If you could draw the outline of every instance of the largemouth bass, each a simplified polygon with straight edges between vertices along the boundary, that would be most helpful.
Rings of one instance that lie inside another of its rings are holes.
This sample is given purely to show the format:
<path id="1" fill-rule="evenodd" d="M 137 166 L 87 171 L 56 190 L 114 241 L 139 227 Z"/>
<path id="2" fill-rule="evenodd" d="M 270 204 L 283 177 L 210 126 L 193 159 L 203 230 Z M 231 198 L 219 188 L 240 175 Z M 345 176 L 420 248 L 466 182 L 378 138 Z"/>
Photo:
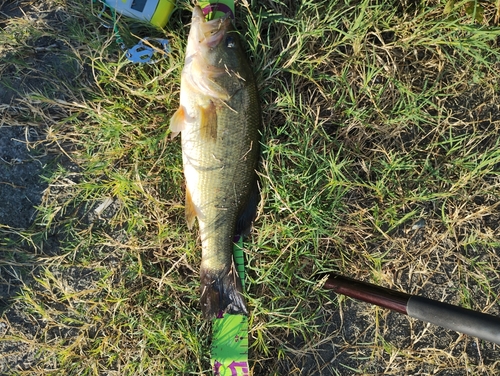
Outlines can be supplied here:
<path id="1" fill-rule="evenodd" d="M 202 248 L 202 258 L 200 271 L 201 283 L 201 307 L 205 318 L 213 318 L 225 312 L 233 314 L 247 314 L 246 302 L 241 292 L 241 283 L 235 269 L 232 253 L 234 236 L 243 233 L 251 227 L 258 201 L 258 190 L 255 170 L 258 162 L 261 116 L 257 90 L 251 67 L 245 55 L 238 36 L 229 17 L 207 21 L 200 7 L 196 6 L 193 11 L 192 22 L 187 44 L 185 62 L 181 77 L 180 106 L 171 119 L 170 126 L 173 137 L 181 131 L 183 166 L 186 183 L 186 220 L 190 229 L 198 219 Z"/>

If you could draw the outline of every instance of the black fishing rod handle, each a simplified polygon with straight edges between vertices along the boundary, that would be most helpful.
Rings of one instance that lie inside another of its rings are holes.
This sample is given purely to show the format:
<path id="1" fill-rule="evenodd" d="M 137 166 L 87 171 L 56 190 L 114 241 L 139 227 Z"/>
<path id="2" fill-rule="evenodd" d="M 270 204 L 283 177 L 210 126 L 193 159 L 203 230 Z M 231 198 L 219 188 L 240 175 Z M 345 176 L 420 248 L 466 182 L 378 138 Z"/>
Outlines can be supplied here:
<path id="1" fill-rule="evenodd" d="M 411 317 L 426 321 L 436 325 L 495 343 L 500 345 L 500 318 L 490 315 L 422 297 L 412 295 L 408 301 L 407 306 L 407 314 Z"/>

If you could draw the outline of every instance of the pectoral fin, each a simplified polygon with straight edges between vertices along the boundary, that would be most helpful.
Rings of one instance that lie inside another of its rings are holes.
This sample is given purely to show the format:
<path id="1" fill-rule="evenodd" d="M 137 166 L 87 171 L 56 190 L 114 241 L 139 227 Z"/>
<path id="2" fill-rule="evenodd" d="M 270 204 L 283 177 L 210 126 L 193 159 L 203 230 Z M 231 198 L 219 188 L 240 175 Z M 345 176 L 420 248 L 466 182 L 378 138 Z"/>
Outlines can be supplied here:
<path id="1" fill-rule="evenodd" d="M 208 105 L 199 108 L 200 120 L 200 135 L 203 140 L 215 140 L 217 136 L 217 116 L 216 107 L 211 100 Z"/>
<path id="2" fill-rule="evenodd" d="M 175 138 L 185 127 L 186 119 L 185 111 L 183 107 L 182 106 L 177 109 L 177 110 L 172 117 L 170 121 L 171 139 Z"/>

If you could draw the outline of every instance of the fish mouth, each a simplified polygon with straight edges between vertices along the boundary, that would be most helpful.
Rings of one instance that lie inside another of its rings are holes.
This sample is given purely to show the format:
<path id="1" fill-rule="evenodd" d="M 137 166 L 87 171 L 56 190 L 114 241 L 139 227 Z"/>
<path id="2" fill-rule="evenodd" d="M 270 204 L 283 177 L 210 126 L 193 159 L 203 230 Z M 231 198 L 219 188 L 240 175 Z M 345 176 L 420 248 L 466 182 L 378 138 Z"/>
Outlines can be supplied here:
<path id="1" fill-rule="evenodd" d="M 196 6 L 193 11 L 191 28 L 196 30 L 195 35 L 199 44 L 205 44 L 207 47 L 212 48 L 218 45 L 222 40 L 231 24 L 230 13 L 226 13 L 224 17 L 208 21 L 206 21 L 204 11 L 198 6 Z"/>

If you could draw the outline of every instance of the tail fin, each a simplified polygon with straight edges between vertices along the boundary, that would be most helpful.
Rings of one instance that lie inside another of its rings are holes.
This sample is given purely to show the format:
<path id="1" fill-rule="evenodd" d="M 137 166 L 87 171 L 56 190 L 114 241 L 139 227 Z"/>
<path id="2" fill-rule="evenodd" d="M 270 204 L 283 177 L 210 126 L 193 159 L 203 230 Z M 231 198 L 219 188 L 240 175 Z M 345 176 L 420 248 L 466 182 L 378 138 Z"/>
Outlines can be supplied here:
<path id="1" fill-rule="evenodd" d="M 242 288 L 240 279 L 233 265 L 229 268 L 222 271 L 215 271 L 202 268 L 200 272 L 201 276 L 201 303 L 203 315 L 207 319 L 218 317 L 224 313 L 237 314 L 242 314 L 247 315 L 248 313 L 245 300 L 242 294 Z"/>

